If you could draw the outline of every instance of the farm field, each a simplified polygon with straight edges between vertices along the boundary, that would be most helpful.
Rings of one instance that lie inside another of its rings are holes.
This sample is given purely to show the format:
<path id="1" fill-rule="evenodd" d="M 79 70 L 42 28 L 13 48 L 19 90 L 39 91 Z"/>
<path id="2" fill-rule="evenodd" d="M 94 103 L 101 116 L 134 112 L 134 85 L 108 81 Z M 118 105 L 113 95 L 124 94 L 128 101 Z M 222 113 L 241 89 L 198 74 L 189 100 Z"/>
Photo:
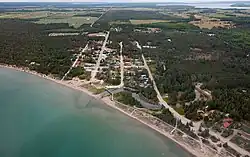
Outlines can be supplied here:
<path id="1" fill-rule="evenodd" d="M 20 12 L 14 12 L 0 13 L 0 19 L 14 18 L 21 19 L 31 19 L 40 18 L 44 18 L 48 16 L 49 14 L 49 12 L 45 11 L 40 11 L 36 12 L 24 12 L 18 13 Z"/>
<path id="2" fill-rule="evenodd" d="M 93 22 L 99 18 L 96 16 L 89 16 L 92 15 L 97 15 L 101 13 L 102 12 L 96 12 L 94 11 L 90 12 L 86 11 L 82 11 L 60 12 L 38 11 L 34 12 L 12 12 L 0 13 L 0 19 L 35 19 L 35 23 L 40 24 L 59 23 L 67 23 L 75 28 L 77 28 L 81 26 L 83 24 L 89 24 Z"/>
<path id="3" fill-rule="evenodd" d="M 234 27 L 232 22 L 226 21 L 221 21 L 220 19 L 214 18 L 210 18 L 205 16 L 195 15 L 196 21 L 192 21 L 188 23 L 195 25 L 196 26 L 197 26 L 202 29 L 205 28 L 209 29 L 222 27 L 223 28 L 232 28 Z"/>
<path id="4" fill-rule="evenodd" d="M 197 21 L 199 22 L 195 21 L 193 21 L 189 23 L 192 24 L 196 26 L 197 26 L 202 29 L 205 28 L 209 29 L 222 27 L 223 28 L 229 28 L 233 26 L 230 24 L 230 23 L 222 21 Z"/>
<path id="5" fill-rule="evenodd" d="M 130 21 L 125 21 L 115 20 L 117 21 L 113 21 L 109 22 L 110 25 L 117 24 L 131 24 Z"/>
<path id="6" fill-rule="evenodd" d="M 157 8 L 144 8 L 140 7 L 132 8 L 128 7 L 126 8 L 114 8 L 111 10 L 125 10 L 138 11 L 158 11 L 161 9 Z"/>
<path id="7" fill-rule="evenodd" d="M 79 27 L 83 24 L 90 24 L 99 18 L 95 17 L 63 17 L 57 18 L 51 17 L 49 18 L 43 18 L 38 20 L 40 21 L 37 21 L 34 23 L 41 24 L 58 23 L 68 23 L 69 25 L 75 27 L 73 28 L 77 28 Z"/>
<path id="8" fill-rule="evenodd" d="M 144 24 L 149 24 L 163 22 L 170 22 L 167 20 L 130 20 L 130 21 L 133 25 Z"/>

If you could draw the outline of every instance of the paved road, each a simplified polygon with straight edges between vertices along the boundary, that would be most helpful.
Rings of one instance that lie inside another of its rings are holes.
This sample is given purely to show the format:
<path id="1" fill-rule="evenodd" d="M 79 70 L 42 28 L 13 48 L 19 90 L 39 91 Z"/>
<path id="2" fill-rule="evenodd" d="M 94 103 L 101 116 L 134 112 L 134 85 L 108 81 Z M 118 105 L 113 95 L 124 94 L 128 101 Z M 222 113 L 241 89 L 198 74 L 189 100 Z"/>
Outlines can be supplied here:
<path id="1" fill-rule="evenodd" d="M 172 113 L 175 118 L 181 120 L 182 123 L 185 124 L 188 122 L 190 122 L 190 120 L 181 115 L 177 112 L 170 106 L 164 101 L 160 93 L 156 84 L 153 76 L 151 72 L 149 67 L 148 66 L 145 58 L 143 54 L 142 53 L 142 57 L 144 64 L 144 65 L 148 72 L 149 76 L 149 77 L 151 80 L 153 84 L 153 87 L 157 95 L 158 100 L 160 104 L 161 104 L 166 108 L 168 108 L 171 113 Z M 142 50 L 142 48 L 138 41 L 135 41 L 136 43 L 137 48 L 141 50 Z"/>
<path id="2" fill-rule="evenodd" d="M 137 48 L 141 50 L 142 48 L 138 41 L 135 41 L 136 43 Z"/>
<path id="3" fill-rule="evenodd" d="M 201 88 L 202 84 L 200 83 L 195 86 L 195 90 L 197 91 L 204 96 L 209 100 L 212 100 L 212 96 L 211 93 L 208 92 L 202 89 Z"/>
<path id="4" fill-rule="evenodd" d="M 123 88 L 119 88 L 117 89 L 107 89 L 103 92 L 99 94 L 98 95 L 99 98 L 110 96 L 110 93 L 114 94 L 119 93 L 124 91 L 124 89 Z"/>
<path id="5" fill-rule="evenodd" d="M 132 97 L 138 101 L 139 101 L 142 106 L 147 109 L 158 110 L 162 108 L 162 106 L 158 104 L 153 104 L 146 101 L 137 94 L 136 93 L 132 93 Z"/>
<path id="6" fill-rule="evenodd" d="M 94 69 L 91 73 L 91 77 L 90 82 L 93 82 L 95 78 L 98 71 L 99 66 L 100 68 L 100 63 L 103 56 L 103 53 L 105 49 L 107 41 L 109 37 L 110 32 L 108 30 L 106 37 L 105 35 L 105 40 L 104 41 L 100 52 L 99 55 L 97 62 Z"/>
<path id="7" fill-rule="evenodd" d="M 112 7 L 105 12 L 96 20 L 92 23 L 91 23 L 90 27 L 94 27 L 92 26 L 99 20 L 108 12 L 112 9 Z"/>
<path id="8" fill-rule="evenodd" d="M 164 101 L 157 87 L 151 72 L 148 66 L 145 58 L 143 54 L 142 53 L 142 57 L 146 68 L 149 74 L 149 76 L 151 80 L 153 83 L 154 90 L 156 91 L 157 95 L 157 97 L 160 103 L 166 107 L 164 108 L 168 108 L 169 110 L 173 115 L 176 119 L 180 119 L 183 124 L 187 124 L 185 123 L 190 122 L 190 120 L 181 115 L 177 112 L 170 106 Z M 209 131 L 211 135 L 212 135 L 219 138 L 222 142 L 227 142 L 230 147 L 231 147 L 242 154 L 246 155 L 250 155 L 250 153 L 245 150 L 241 148 L 237 145 L 233 143 L 227 139 L 222 137 L 220 134 L 216 133 L 210 129 Z M 198 124 L 200 123 L 193 123 L 194 127 L 193 129 L 195 129 L 197 131 L 200 125 Z M 202 148 L 203 144 L 201 141 L 201 146 Z"/>
<path id="9" fill-rule="evenodd" d="M 82 53 L 88 49 L 88 42 L 85 47 L 84 46 L 84 50 L 83 48 L 82 51 L 78 54 L 77 58 L 70 68 L 65 74 L 61 80 L 64 80 L 65 78 L 76 65 L 80 57 L 81 55 L 82 57 Z"/>
<path id="10" fill-rule="evenodd" d="M 151 80 L 153 84 L 154 89 L 157 94 L 157 98 L 158 98 L 160 104 L 161 104 L 166 108 L 168 108 L 171 113 L 172 113 L 175 118 L 181 120 L 182 123 L 185 124 L 191 122 L 190 120 L 181 115 L 177 112 L 170 106 L 164 101 L 161 95 L 155 82 L 152 74 L 149 67 L 148 66 L 145 58 L 143 54 L 142 53 L 142 57 L 144 64 L 145 68 L 147 69 L 149 76 L 149 77 Z M 137 48 L 141 50 L 142 50 L 142 48 L 138 41 L 135 41 L 136 43 Z M 198 130 L 199 126 L 197 126 L 194 124 L 196 130 Z"/>
<path id="11" fill-rule="evenodd" d="M 145 68 L 147 69 L 149 76 L 149 77 L 151 80 L 153 84 L 154 89 L 157 95 L 157 97 L 159 101 L 159 103 L 163 105 L 164 107 L 169 109 L 169 110 L 173 115 L 175 118 L 181 120 L 182 123 L 185 124 L 190 122 L 190 120 L 181 115 L 177 112 L 170 106 L 164 101 L 159 91 L 154 79 L 149 67 L 148 66 L 145 58 L 143 54 L 142 53 L 142 58 L 144 62 Z"/>

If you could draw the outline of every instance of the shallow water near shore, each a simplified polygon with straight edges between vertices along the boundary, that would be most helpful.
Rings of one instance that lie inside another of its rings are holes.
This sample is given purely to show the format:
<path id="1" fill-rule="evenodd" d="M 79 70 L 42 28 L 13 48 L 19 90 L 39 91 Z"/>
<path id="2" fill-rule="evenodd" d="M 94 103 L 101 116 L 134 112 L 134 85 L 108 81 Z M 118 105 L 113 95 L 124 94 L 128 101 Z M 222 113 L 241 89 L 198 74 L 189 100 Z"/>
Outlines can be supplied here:
<path id="1" fill-rule="evenodd" d="M 26 73 L 0 67 L 0 157 L 94 157 L 186 157 L 191 157 L 188 153 L 179 146 L 170 140 L 140 123 L 130 118 L 85 94 L 79 91 L 74 90 L 44 79 Z"/>

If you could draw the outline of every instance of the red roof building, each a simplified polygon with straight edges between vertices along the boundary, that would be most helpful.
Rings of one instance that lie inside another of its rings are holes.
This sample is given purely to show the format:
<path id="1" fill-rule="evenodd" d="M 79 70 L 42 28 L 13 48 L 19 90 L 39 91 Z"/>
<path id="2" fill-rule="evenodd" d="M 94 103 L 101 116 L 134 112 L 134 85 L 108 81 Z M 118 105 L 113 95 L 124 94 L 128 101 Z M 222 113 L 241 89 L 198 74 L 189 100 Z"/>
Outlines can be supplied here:
<path id="1" fill-rule="evenodd" d="M 223 124 L 224 128 L 228 128 L 233 122 L 233 119 L 230 118 L 226 118 L 223 120 Z"/>

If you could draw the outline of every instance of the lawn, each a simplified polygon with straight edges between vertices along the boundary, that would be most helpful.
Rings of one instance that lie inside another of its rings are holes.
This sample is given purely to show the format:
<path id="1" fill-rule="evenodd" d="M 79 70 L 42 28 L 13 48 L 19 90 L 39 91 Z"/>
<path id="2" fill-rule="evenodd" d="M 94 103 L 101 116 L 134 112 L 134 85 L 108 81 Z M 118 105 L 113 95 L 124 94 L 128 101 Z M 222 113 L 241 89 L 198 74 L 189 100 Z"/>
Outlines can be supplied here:
<path id="1" fill-rule="evenodd" d="M 150 63 L 149 66 L 150 70 L 153 74 L 156 73 L 156 69 L 157 71 L 156 67 L 156 63 Z"/>
<path id="2" fill-rule="evenodd" d="M 168 97 L 164 97 L 163 99 L 167 104 L 168 102 Z"/>
<path id="3" fill-rule="evenodd" d="M 105 89 L 103 88 L 97 88 L 93 86 L 89 87 L 88 90 L 94 94 L 99 94 L 105 91 Z"/>
<path id="4" fill-rule="evenodd" d="M 182 107 L 176 108 L 178 107 L 174 107 L 174 108 L 176 111 L 177 112 L 181 115 L 185 115 L 185 112 L 183 108 Z"/>

